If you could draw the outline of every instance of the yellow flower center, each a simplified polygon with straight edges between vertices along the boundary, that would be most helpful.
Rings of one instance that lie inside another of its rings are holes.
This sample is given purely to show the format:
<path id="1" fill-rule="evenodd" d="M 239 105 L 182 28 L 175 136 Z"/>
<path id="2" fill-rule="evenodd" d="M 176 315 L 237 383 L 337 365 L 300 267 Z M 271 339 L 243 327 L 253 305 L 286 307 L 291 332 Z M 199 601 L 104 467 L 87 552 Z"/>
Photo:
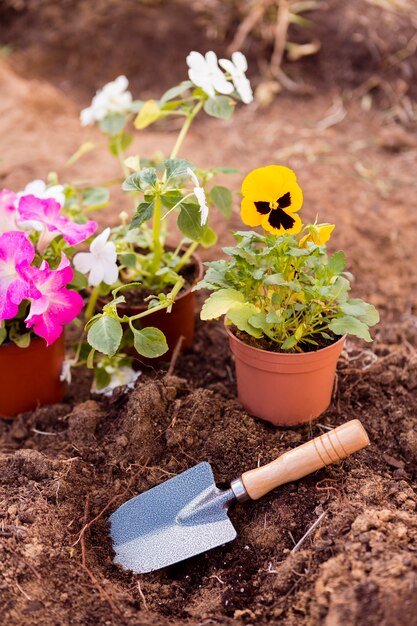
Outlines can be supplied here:
<path id="1" fill-rule="evenodd" d="M 269 203 L 269 205 L 270 209 L 274 210 L 278 208 L 279 204 L 277 201 L 273 201 Z"/>

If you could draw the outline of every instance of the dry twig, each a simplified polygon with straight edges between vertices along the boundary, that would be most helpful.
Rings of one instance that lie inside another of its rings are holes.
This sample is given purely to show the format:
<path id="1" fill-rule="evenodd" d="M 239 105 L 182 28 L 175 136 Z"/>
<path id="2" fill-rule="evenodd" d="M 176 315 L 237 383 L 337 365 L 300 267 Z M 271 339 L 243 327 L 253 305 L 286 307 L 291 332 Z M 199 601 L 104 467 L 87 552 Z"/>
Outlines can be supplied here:
<path id="1" fill-rule="evenodd" d="M 185 338 L 182 334 L 179 338 L 175 347 L 172 354 L 169 366 L 167 373 L 167 376 L 171 376 L 173 373 L 175 368 L 176 362 L 180 353 L 181 348 L 183 341 Z"/>
<path id="2" fill-rule="evenodd" d="M 140 582 L 138 579 L 137 584 L 137 585 L 140 597 L 143 602 L 144 607 L 147 611 L 148 610 L 148 606 L 143 592 L 141 588 Z"/>
<path id="3" fill-rule="evenodd" d="M 299 550 L 299 549 L 305 541 L 310 535 L 318 526 L 322 520 L 328 512 L 328 510 L 325 510 L 307 531 L 291 551 L 291 553 L 293 553 Z"/>
<path id="4" fill-rule="evenodd" d="M 237 30 L 234 38 L 228 48 L 228 54 L 241 49 L 246 39 L 272 3 L 272 0 L 264 0 L 255 3 L 252 9 L 240 24 Z"/>
<path id="5" fill-rule="evenodd" d="M 118 606 L 116 605 L 110 596 L 106 591 L 100 584 L 95 576 L 88 567 L 86 561 L 85 532 L 80 539 L 82 559 L 81 566 L 84 571 L 89 575 L 91 581 L 101 597 L 106 601 L 114 612 L 122 616 L 122 613 Z M 85 506 L 83 521 L 83 528 L 87 527 L 86 521 L 88 516 L 89 506 L 89 496 L 87 495 Z"/>

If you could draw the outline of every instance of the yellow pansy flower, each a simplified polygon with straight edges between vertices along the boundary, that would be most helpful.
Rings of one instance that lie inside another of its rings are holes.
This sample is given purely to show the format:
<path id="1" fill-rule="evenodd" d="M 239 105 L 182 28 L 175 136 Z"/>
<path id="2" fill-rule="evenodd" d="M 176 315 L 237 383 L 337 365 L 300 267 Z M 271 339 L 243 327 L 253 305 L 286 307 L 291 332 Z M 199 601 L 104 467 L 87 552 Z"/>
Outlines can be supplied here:
<path id="1" fill-rule="evenodd" d="M 302 238 L 299 243 L 299 247 L 307 247 L 307 243 L 311 241 L 312 242 L 318 245 L 324 245 L 330 238 L 331 234 L 335 227 L 334 224 L 323 223 L 325 224 L 318 224 L 310 225 L 307 227 L 309 231 L 308 234 L 303 237 Z"/>
<path id="2" fill-rule="evenodd" d="M 292 170 L 284 166 L 272 165 L 255 169 L 246 176 L 242 184 L 242 190 L 243 199 L 241 205 L 241 219 L 247 225 L 253 227 L 262 225 L 265 230 L 277 236 L 287 233 L 298 234 L 303 226 L 300 217 L 295 213 L 301 209 L 303 201 L 302 191 L 296 181 L 296 175 Z"/>

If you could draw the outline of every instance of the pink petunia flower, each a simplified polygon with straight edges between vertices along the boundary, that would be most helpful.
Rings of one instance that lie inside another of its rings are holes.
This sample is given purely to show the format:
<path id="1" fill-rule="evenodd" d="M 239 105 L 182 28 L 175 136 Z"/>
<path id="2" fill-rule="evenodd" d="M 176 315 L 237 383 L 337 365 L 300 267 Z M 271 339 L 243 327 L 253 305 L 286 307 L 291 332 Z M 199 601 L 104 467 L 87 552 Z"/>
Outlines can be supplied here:
<path id="1" fill-rule="evenodd" d="M 39 268 L 27 265 L 24 270 L 24 274 L 33 284 L 39 292 L 39 297 L 31 299 L 31 305 L 29 314 L 26 319 L 26 326 L 45 339 L 48 345 L 54 343 L 62 333 L 64 325 L 71 322 L 80 312 L 83 306 L 83 299 L 77 292 L 67 289 L 66 285 L 72 280 L 73 271 L 64 255 L 60 265 L 56 270 L 51 270 L 47 262 L 43 261 Z"/>
<path id="2" fill-rule="evenodd" d="M 0 233 L 16 230 L 18 230 L 17 223 L 17 219 L 20 217 L 15 205 L 18 196 L 13 192 L 7 189 L 3 189 L 0 193 Z"/>
<path id="3" fill-rule="evenodd" d="M 84 224 L 80 224 L 73 222 L 61 214 L 61 207 L 58 202 L 51 198 L 38 198 L 32 195 L 27 195 L 20 198 L 18 209 L 22 220 L 30 221 L 35 229 L 42 229 L 38 244 L 38 250 L 41 252 L 45 250 L 49 244 L 56 236 L 60 234 L 64 237 L 65 241 L 71 245 L 75 245 L 89 238 L 96 231 L 98 224 L 94 221 L 89 221 Z"/>
<path id="4" fill-rule="evenodd" d="M 33 246 L 27 238 L 25 234 L 17 231 L 3 233 L 0 237 L 0 320 L 11 319 L 18 313 L 18 307 L 23 300 L 29 297 L 36 297 L 39 293 L 29 280 L 22 273 L 22 267 L 28 265 L 33 261 L 35 254 L 35 250 Z"/>

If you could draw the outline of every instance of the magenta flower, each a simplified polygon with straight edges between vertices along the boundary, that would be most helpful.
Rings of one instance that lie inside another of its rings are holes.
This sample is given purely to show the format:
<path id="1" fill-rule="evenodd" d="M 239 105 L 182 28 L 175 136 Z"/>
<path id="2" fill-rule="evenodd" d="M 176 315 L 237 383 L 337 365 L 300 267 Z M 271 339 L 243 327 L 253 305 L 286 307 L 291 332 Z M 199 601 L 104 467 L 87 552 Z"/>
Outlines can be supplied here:
<path id="1" fill-rule="evenodd" d="M 25 299 L 29 297 L 35 297 L 39 294 L 31 282 L 22 273 L 22 267 L 28 265 L 33 261 L 35 254 L 35 249 L 24 233 L 15 231 L 3 233 L 0 237 L 0 320 L 9 319 L 13 318 L 18 312 L 19 304 Z"/>
<path id="2" fill-rule="evenodd" d="M 41 253 L 57 235 L 61 234 L 67 243 L 71 245 L 75 245 L 87 239 L 94 233 L 98 226 L 95 221 L 89 221 L 84 224 L 80 224 L 73 222 L 61 214 L 61 206 L 52 198 L 47 198 L 41 199 L 31 195 L 27 195 L 20 198 L 18 209 L 22 220 L 29 221 L 36 230 L 41 230 L 38 246 L 38 249 Z"/>
<path id="3" fill-rule="evenodd" d="M 72 280 L 73 271 L 64 255 L 60 265 L 56 270 L 51 270 L 47 262 L 43 261 L 39 268 L 27 265 L 24 270 L 24 274 L 33 284 L 39 292 L 39 297 L 30 299 L 31 303 L 30 311 L 25 321 L 28 328 L 32 328 L 35 333 L 45 339 L 49 346 L 61 335 L 64 325 L 72 321 L 80 312 L 83 306 L 83 299 L 79 294 L 65 287 Z"/>
<path id="4" fill-rule="evenodd" d="M 16 221 L 19 215 L 15 205 L 18 196 L 13 192 L 7 189 L 3 189 L 0 193 L 0 233 L 16 230 L 18 229 Z"/>

